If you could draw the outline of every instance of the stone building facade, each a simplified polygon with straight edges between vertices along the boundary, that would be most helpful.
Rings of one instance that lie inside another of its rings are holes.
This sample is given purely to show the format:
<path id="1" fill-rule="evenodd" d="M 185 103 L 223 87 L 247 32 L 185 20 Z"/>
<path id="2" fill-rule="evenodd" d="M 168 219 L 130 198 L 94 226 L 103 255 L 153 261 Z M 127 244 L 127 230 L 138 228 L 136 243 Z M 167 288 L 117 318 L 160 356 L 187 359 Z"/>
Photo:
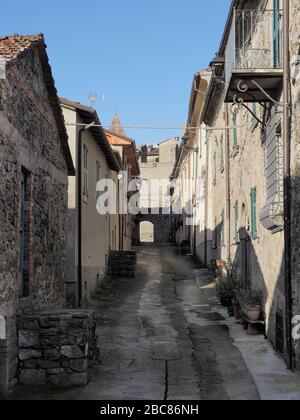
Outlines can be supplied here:
<path id="1" fill-rule="evenodd" d="M 292 253 L 291 257 L 292 265 L 293 312 L 291 316 L 299 318 L 300 312 L 300 238 L 299 234 L 300 214 L 300 201 L 299 197 L 300 181 L 300 142 L 299 144 L 300 134 L 300 5 L 298 0 L 290 0 L 290 41 L 291 77 L 291 168 L 291 194 L 292 198 L 291 211 L 291 225 Z M 300 364 L 300 341 L 296 340 L 294 344 L 296 364 L 299 369 Z"/>
<path id="2" fill-rule="evenodd" d="M 299 214 L 299 89 L 300 7 L 298 1 L 261 0 L 251 1 L 233 0 L 218 54 L 211 63 L 212 76 L 206 92 L 198 89 L 197 94 L 206 93 L 202 109 L 191 111 L 199 128 L 198 148 L 193 142 L 194 134 L 187 130 L 187 136 L 182 142 L 196 150 L 198 164 L 202 161 L 204 178 L 202 178 L 205 204 L 203 208 L 204 216 L 196 228 L 194 235 L 204 238 L 204 245 L 194 247 L 193 252 L 203 264 L 208 265 L 216 260 L 231 261 L 237 269 L 241 279 L 248 287 L 261 289 L 267 335 L 276 350 L 287 362 L 288 366 L 299 366 L 299 342 L 291 336 L 292 328 L 297 325 L 296 318 L 299 314 L 299 240 L 298 236 Z M 290 67 L 284 69 L 283 35 L 285 22 L 284 9 L 288 3 L 290 11 L 289 44 Z M 287 149 L 291 142 L 291 214 L 285 208 L 289 181 L 284 175 Z M 287 106 L 284 102 L 284 76 L 292 69 L 291 96 Z M 290 108 L 287 116 L 291 116 L 291 136 L 285 136 L 284 108 Z M 291 297 L 288 293 L 288 257 L 291 253 L 291 268 L 292 272 Z M 197 189 L 192 188 L 188 200 L 195 203 L 196 211 L 201 205 L 197 199 Z M 193 165 L 194 153 L 186 152 L 185 166 Z M 290 249 L 285 234 L 291 222 L 291 244 Z M 181 225 L 182 238 L 190 239 L 191 232 L 186 233 Z M 289 347 L 290 339 L 293 347 L 291 357 Z M 206 152 L 201 151 L 204 143 Z M 196 96 L 193 92 L 191 100 Z"/>
<path id="3" fill-rule="evenodd" d="M 123 128 L 122 123 L 117 113 L 113 119 L 110 129 L 105 131 L 106 136 L 114 151 L 118 153 L 122 162 L 122 178 L 119 183 L 126 184 L 129 193 L 127 198 L 130 198 L 130 195 L 135 193 L 140 175 L 140 170 L 135 140 L 126 136 L 125 130 Z M 120 251 L 127 251 L 131 250 L 132 246 L 134 223 L 134 216 L 128 212 L 125 214 L 118 214 L 119 222 L 119 236 L 118 238 Z M 122 209 L 120 207 L 120 213 L 122 213 Z"/>
<path id="4" fill-rule="evenodd" d="M 69 149 L 62 115 L 47 55 L 43 36 L 20 36 L 0 37 L 0 54 L 5 60 L 5 78 L 0 80 L 0 230 L 1 234 L 0 281 L 0 331 L 0 392 L 4 393 L 14 385 L 17 379 L 17 316 L 27 311 L 44 309 L 61 308 L 64 304 L 64 286 L 66 259 L 68 174 L 73 175 L 74 169 Z"/>
<path id="5" fill-rule="evenodd" d="M 118 192 L 118 175 L 122 165 L 112 148 L 102 128 L 96 111 L 92 108 L 70 100 L 61 98 L 61 104 L 68 132 L 70 147 L 76 169 L 76 176 L 69 179 L 70 186 L 68 199 L 69 207 L 67 276 L 66 282 L 68 302 L 71 307 L 76 307 L 81 301 L 86 302 L 90 300 L 106 274 L 108 266 L 109 252 L 119 250 L 119 220 L 118 207 L 113 214 L 99 214 L 97 210 L 97 201 L 100 193 L 96 191 L 97 182 L 103 180 L 112 180 Z M 95 127 L 82 131 L 83 126 L 95 123 Z M 78 152 L 81 148 L 81 160 Z"/>

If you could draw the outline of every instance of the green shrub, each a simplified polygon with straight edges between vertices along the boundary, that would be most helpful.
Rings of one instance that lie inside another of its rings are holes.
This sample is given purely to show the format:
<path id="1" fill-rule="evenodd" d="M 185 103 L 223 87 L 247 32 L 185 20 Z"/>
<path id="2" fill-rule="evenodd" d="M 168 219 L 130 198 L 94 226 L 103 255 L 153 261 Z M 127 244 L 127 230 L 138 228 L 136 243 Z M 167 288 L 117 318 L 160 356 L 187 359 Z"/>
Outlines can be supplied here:
<path id="1" fill-rule="evenodd" d="M 261 290 L 257 289 L 243 288 L 245 289 L 240 289 L 237 294 L 237 297 L 240 303 L 245 305 L 252 306 L 261 306 L 262 304 L 262 294 Z"/>

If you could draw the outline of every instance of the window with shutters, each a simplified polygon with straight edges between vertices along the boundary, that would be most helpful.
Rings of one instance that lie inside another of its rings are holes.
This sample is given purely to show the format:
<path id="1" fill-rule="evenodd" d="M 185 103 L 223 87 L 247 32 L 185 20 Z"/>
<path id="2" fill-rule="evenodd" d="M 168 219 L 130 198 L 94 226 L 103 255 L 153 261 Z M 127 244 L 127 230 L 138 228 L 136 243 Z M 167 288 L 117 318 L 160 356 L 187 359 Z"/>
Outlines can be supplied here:
<path id="1" fill-rule="evenodd" d="M 97 184 L 100 180 L 101 176 L 100 172 L 101 170 L 101 166 L 99 161 L 97 159 L 96 164 L 96 186 Z M 100 192 L 96 191 L 96 199 L 98 199 L 100 194 Z"/>
<path id="2" fill-rule="evenodd" d="M 218 245 L 218 232 L 217 219 L 215 216 L 214 223 L 213 242 L 213 249 L 217 249 Z"/>
<path id="3" fill-rule="evenodd" d="M 220 232 L 220 246 L 224 246 L 225 244 L 225 226 L 224 213 L 224 209 L 221 214 Z"/>
<path id="4" fill-rule="evenodd" d="M 234 207 L 234 239 L 237 244 L 239 241 L 239 204 L 237 200 Z"/>
<path id="5" fill-rule="evenodd" d="M 84 200 L 87 201 L 88 199 L 88 192 L 89 194 L 88 187 L 88 149 L 86 145 L 84 143 L 83 148 L 83 192 Z"/>
<path id="6" fill-rule="evenodd" d="M 257 191 L 256 187 L 255 187 L 251 189 L 250 197 L 251 203 L 251 234 L 253 240 L 257 239 Z"/>
<path id="7" fill-rule="evenodd" d="M 265 147 L 265 167 L 266 199 L 260 211 L 259 216 L 260 221 L 264 227 L 274 233 L 279 232 L 283 229 L 284 223 L 284 152 L 282 132 L 282 109 L 276 109 L 275 106 L 267 108 L 266 113 L 266 126 L 264 132 L 264 136 L 263 140 Z"/>

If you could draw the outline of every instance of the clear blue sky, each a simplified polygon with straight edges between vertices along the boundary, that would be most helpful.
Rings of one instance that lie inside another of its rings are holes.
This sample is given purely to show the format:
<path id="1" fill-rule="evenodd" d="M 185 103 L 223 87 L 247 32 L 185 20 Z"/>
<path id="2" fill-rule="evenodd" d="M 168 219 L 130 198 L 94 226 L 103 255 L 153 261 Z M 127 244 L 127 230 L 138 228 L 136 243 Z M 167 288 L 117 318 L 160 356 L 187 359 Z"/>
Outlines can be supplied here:
<path id="1" fill-rule="evenodd" d="M 12 2 L 4 1 L 1 5 L 1 31 L 3 35 L 15 33 L 27 34 L 44 32 L 59 95 L 86 103 L 90 91 L 107 96 L 104 102 L 100 100 L 95 106 L 104 125 L 110 123 L 116 110 L 119 114 L 124 125 L 136 125 L 181 126 L 186 122 L 189 98 L 193 74 L 202 68 L 206 67 L 218 49 L 231 0 L 80 0 L 16 0 Z M 155 131 L 127 130 L 127 134 L 136 139 L 138 144 L 156 143 L 174 135 L 181 135 L 180 131 Z"/>

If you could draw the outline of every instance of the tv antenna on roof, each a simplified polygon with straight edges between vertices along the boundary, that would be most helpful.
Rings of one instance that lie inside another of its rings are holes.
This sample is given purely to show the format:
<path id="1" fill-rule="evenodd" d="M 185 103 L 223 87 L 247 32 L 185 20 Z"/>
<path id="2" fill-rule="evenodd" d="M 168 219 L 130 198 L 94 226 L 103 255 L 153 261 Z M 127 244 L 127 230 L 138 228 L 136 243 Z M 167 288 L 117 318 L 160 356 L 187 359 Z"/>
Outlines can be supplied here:
<path id="1" fill-rule="evenodd" d="M 96 93 L 92 93 L 92 91 L 88 96 L 88 105 L 91 106 L 95 106 L 96 102 L 99 101 L 105 101 L 106 97 L 104 94 L 100 95 Z"/>

